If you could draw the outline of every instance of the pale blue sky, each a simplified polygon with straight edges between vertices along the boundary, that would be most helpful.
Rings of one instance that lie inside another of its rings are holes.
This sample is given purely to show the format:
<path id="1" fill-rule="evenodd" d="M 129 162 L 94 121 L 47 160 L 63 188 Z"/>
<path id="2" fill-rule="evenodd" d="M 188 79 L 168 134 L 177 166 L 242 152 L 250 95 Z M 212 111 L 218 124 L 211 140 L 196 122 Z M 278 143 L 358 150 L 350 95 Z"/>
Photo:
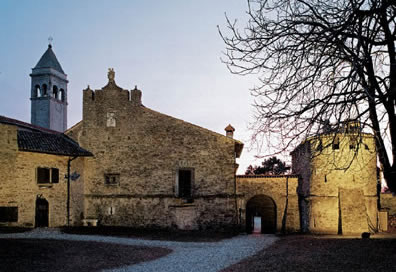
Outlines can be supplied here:
<path id="1" fill-rule="evenodd" d="M 231 74 L 220 60 L 221 54 L 225 47 L 217 31 L 217 25 L 225 29 L 225 12 L 232 18 L 245 19 L 246 0 L 206 0 L 194 1 L 182 0 L 152 1 L 116 0 L 112 1 L 92 0 L 87 1 L 1 0 L 0 5 L 0 34 L 2 38 L 0 54 L 0 115 L 30 122 L 30 79 L 29 74 L 47 48 L 49 35 L 53 37 L 53 49 L 69 80 L 68 91 L 69 100 L 68 113 L 68 128 L 81 120 L 82 110 L 82 90 L 89 84 L 92 89 L 102 88 L 107 82 L 107 70 L 110 66 L 116 71 L 116 83 L 124 89 L 133 89 L 136 84 L 143 93 L 143 104 L 153 109 L 223 134 L 226 126 L 230 123 L 236 128 L 235 137 L 245 143 L 245 148 L 239 161 L 240 165 L 239 173 L 243 173 L 249 163 L 259 164 L 253 157 L 256 151 L 248 152 L 250 133 L 247 128 L 253 117 L 252 99 L 249 90 L 255 83 L 254 78 L 236 76 Z"/>

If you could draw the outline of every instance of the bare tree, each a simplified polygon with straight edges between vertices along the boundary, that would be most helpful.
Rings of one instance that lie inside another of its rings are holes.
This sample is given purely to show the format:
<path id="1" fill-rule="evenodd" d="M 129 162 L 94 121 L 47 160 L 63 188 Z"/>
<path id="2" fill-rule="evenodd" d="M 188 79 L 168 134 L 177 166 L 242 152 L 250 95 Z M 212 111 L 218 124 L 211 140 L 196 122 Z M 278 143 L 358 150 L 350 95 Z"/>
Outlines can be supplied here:
<path id="1" fill-rule="evenodd" d="M 259 84 L 252 89 L 252 95 L 255 96 L 256 118 L 253 140 L 261 142 L 275 133 L 282 137 L 280 150 L 289 150 L 307 136 L 318 134 L 329 121 L 340 124 L 347 119 L 359 120 L 365 130 L 370 129 L 374 135 L 380 164 L 390 190 L 396 193 L 396 118 L 395 114 L 396 92 L 396 52 L 395 48 L 396 32 L 396 4 L 394 0 L 248 0 L 247 23 L 242 27 L 227 17 L 227 30 L 218 30 L 226 45 L 224 61 L 232 73 L 244 75 L 249 74 L 258 74 Z M 391 148 L 387 151 L 385 147 L 387 141 Z"/>

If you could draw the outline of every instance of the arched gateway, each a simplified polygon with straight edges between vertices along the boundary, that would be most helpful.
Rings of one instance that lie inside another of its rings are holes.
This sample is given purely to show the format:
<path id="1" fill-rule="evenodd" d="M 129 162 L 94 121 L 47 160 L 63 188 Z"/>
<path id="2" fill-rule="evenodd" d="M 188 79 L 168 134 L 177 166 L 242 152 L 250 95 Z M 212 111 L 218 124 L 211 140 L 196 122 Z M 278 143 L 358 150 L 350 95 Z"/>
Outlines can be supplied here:
<path id="1" fill-rule="evenodd" d="M 259 229 L 259 232 L 264 233 L 275 233 L 277 224 L 276 220 L 277 216 L 277 210 L 276 205 L 274 201 L 271 197 L 264 195 L 257 195 L 248 200 L 246 206 L 246 231 L 251 234 L 253 231 Z"/>

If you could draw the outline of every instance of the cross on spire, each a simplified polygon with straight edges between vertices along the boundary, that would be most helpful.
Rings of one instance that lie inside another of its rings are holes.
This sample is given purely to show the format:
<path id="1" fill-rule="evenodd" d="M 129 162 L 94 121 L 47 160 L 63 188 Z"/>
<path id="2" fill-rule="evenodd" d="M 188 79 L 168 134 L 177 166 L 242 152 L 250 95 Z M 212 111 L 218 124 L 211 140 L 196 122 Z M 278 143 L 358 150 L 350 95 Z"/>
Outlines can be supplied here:
<path id="1" fill-rule="evenodd" d="M 48 43 L 49 47 L 52 47 L 52 44 L 53 38 L 54 37 L 50 36 L 48 38 Z"/>

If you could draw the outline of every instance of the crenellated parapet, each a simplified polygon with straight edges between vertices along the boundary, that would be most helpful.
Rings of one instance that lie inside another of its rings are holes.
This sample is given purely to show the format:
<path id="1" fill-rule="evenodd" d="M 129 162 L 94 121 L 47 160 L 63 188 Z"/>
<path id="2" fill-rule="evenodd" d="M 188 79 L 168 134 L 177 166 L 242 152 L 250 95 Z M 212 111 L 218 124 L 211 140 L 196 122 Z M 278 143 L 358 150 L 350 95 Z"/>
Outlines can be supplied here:
<path id="1" fill-rule="evenodd" d="M 110 127 L 117 124 L 114 120 L 120 117 L 121 113 L 129 112 L 130 114 L 142 105 L 142 92 L 135 85 L 134 89 L 129 91 L 118 86 L 115 81 L 115 71 L 110 67 L 108 74 L 108 82 L 102 89 L 92 90 L 89 86 L 83 90 L 83 120 L 90 120 L 93 118 L 100 118 L 103 120 L 97 120 Z"/>
<path id="2" fill-rule="evenodd" d="M 118 86 L 115 82 L 115 74 L 114 70 L 110 67 L 108 74 L 108 82 L 103 88 L 96 90 L 92 90 L 89 85 L 83 92 L 84 101 L 100 101 L 103 99 L 112 98 L 113 100 L 128 101 L 133 102 L 129 104 L 136 106 L 142 105 L 141 100 L 142 94 L 141 90 L 138 90 L 137 86 L 131 91 L 124 89 Z"/>

